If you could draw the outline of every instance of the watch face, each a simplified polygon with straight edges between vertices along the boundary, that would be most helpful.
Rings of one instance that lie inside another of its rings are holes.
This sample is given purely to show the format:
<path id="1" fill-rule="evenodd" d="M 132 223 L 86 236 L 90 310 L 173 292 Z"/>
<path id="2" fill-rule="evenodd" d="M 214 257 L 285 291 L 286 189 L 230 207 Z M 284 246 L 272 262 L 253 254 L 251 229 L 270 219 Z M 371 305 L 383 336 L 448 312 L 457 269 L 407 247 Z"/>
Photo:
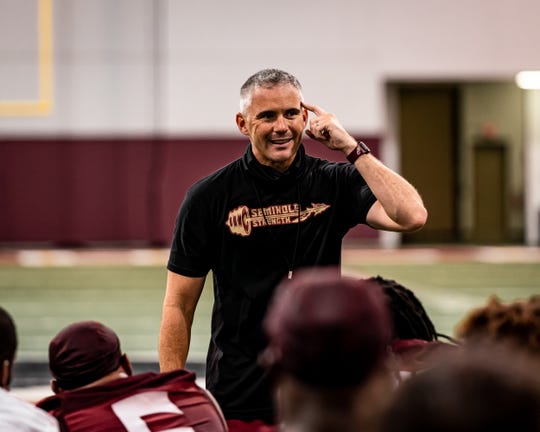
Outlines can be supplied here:
<path id="1" fill-rule="evenodd" d="M 370 149 L 361 141 L 359 141 L 357 146 L 348 156 L 347 154 L 347 159 L 350 163 L 354 164 L 355 161 L 362 155 L 370 153 Z"/>
<path id="2" fill-rule="evenodd" d="M 364 142 L 360 141 L 358 143 L 359 146 L 362 150 L 362 154 L 370 153 L 370 150 Z"/>

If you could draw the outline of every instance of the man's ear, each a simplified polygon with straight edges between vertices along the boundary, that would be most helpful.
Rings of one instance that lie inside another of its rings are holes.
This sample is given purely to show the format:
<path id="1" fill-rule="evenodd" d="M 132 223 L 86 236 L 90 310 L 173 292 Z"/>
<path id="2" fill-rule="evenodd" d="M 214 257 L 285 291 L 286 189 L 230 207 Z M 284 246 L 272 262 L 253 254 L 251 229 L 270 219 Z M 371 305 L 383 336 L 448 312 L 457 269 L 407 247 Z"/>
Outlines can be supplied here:
<path id="1" fill-rule="evenodd" d="M 247 136 L 249 136 L 249 131 L 246 126 L 246 120 L 243 114 L 239 112 L 239 113 L 236 114 L 236 122 L 237 126 L 241 133 Z"/>
<path id="2" fill-rule="evenodd" d="M 120 365 L 128 376 L 132 376 L 133 374 L 133 369 L 130 361 L 126 353 L 121 356 L 120 363 Z"/>
<path id="3" fill-rule="evenodd" d="M 55 395 L 56 394 L 60 393 L 63 391 L 58 385 L 57 381 L 54 379 L 53 378 L 50 382 L 50 385 L 51 389 Z"/>
<path id="4" fill-rule="evenodd" d="M 0 369 L 0 387 L 7 389 L 9 389 L 10 382 L 11 380 L 11 363 L 9 360 L 5 359 L 2 362 Z"/>

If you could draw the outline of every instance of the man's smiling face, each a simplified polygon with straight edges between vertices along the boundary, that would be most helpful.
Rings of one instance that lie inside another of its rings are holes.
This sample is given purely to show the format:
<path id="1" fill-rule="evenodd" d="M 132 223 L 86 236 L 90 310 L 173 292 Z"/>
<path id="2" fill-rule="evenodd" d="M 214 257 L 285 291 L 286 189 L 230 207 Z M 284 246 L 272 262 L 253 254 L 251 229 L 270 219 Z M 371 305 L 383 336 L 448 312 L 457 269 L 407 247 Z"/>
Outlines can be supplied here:
<path id="1" fill-rule="evenodd" d="M 271 88 L 256 87 L 252 92 L 251 101 L 244 113 L 238 113 L 236 119 L 239 130 L 250 139 L 253 152 L 259 163 L 269 166 L 281 172 L 285 171 L 293 162 L 301 142 L 302 136 L 308 117 L 308 113 L 301 105 L 301 95 L 298 89 L 289 84 L 275 86 Z"/>

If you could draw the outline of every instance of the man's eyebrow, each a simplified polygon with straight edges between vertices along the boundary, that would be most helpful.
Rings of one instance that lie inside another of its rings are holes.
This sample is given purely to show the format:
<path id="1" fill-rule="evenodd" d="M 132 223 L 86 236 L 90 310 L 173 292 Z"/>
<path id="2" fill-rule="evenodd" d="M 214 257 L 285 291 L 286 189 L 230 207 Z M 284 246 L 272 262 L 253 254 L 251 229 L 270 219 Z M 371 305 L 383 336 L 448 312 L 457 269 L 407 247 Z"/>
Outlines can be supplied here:
<path id="1" fill-rule="evenodd" d="M 257 112 L 256 118 L 260 118 L 270 116 L 272 116 L 276 114 L 276 111 L 274 110 L 265 110 L 258 113 Z"/>
<path id="2" fill-rule="evenodd" d="M 269 117 L 275 116 L 277 114 L 277 110 L 268 109 L 270 110 L 265 110 L 258 113 L 257 112 L 256 118 L 260 118 Z M 285 113 L 292 113 L 296 114 L 302 111 L 297 107 L 291 107 L 284 110 Z"/>

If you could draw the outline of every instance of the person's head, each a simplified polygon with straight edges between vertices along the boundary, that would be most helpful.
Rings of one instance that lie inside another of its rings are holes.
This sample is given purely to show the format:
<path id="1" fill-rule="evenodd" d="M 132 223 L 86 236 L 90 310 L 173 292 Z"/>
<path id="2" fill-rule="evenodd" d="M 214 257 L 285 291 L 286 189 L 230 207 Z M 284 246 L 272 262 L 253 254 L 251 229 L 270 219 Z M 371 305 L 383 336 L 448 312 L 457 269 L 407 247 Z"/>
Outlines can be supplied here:
<path id="1" fill-rule="evenodd" d="M 391 348 L 393 362 L 388 362 L 399 381 L 413 373 L 423 371 L 430 368 L 449 353 L 456 349 L 457 345 L 439 342 L 439 336 L 452 340 L 447 336 L 437 332 L 433 323 L 423 305 L 414 292 L 394 280 L 377 276 L 366 279 L 377 284 L 383 289 L 392 320 L 392 326 L 393 330 Z"/>
<path id="2" fill-rule="evenodd" d="M 321 426 L 326 423 L 329 429 L 342 430 L 346 427 L 358 427 L 357 419 L 367 412 L 358 412 L 371 403 L 358 404 L 360 393 L 368 387 L 368 383 L 383 371 L 387 345 L 390 339 L 390 321 L 381 289 L 375 284 L 364 280 L 342 277 L 332 270 L 311 270 L 298 273 L 292 280 L 286 280 L 279 285 L 264 320 L 263 326 L 268 338 L 268 346 L 261 356 L 261 362 L 270 369 L 275 385 L 279 415 L 286 422 L 292 423 L 310 420 L 303 417 L 306 412 L 311 412 L 314 416 L 310 421 L 319 425 L 317 430 L 326 430 Z"/>
<path id="3" fill-rule="evenodd" d="M 301 142 L 303 132 L 307 122 L 308 116 L 307 110 L 302 105 L 302 99 L 301 86 L 296 77 L 284 71 L 276 69 L 264 69 L 249 77 L 240 89 L 240 111 L 236 116 L 236 123 L 241 133 L 249 137 L 254 155 L 260 163 L 282 172 L 286 171 L 293 162 Z"/>
<path id="4" fill-rule="evenodd" d="M 0 306 L 0 387 L 7 389 L 9 389 L 9 385 L 11 380 L 12 368 L 17 347 L 17 337 L 15 324 L 10 314 Z"/>
<path id="5" fill-rule="evenodd" d="M 51 341 L 49 345 L 49 366 L 53 379 L 51 386 L 55 393 L 66 390 L 71 390 L 98 384 L 123 376 L 132 374 L 131 366 L 126 355 L 121 352 L 119 338 L 113 330 L 96 321 L 82 321 L 71 324 L 60 331 Z"/>
<path id="6" fill-rule="evenodd" d="M 535 295 L 526 300 L 521 300 L 505 303 L 495 296 L 490 297 L 486 305 L 470 311 L 455 329 L 456 336 L 468 345 L 476 345 L 484 342 L 509 344 L 514 348 L 523 349 L 540 360 L 540 295 Z"/>
<path id="7" fill-rule="evenodd" d="M 457 355 L 451 356 L 444 362 L 427 371 L 410 378 L 399 387 L 392 402 L 383 414 L 381 432 L 469 432 L 502 431 L 536 432 L 540 430 L 540 385 L 537 365 L 530 363 L 530 358 L 523 356 L 517 359 L 514 354 L 496 347 L 486 348 L 476 351 L 467 349 Z"/>
<path id="8" fill-rule="evenodd" d="M 414 292 L 400 284 L 394 280 L 384 278 L 379 276 L 367 279 L 376 283 L 381 286 L 386 297 L 391 315 L 393 326 L 393 339 L 419 339 L 427 341 L 432 341 L 436 340 L 438 335 L 432 322 L 421 302 L 414 293 Z"/>

